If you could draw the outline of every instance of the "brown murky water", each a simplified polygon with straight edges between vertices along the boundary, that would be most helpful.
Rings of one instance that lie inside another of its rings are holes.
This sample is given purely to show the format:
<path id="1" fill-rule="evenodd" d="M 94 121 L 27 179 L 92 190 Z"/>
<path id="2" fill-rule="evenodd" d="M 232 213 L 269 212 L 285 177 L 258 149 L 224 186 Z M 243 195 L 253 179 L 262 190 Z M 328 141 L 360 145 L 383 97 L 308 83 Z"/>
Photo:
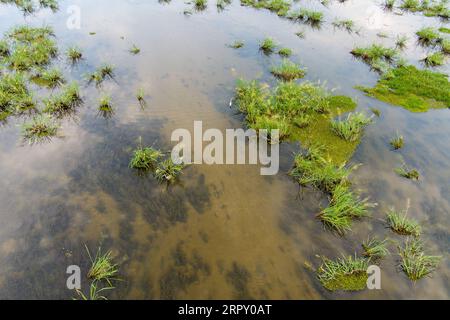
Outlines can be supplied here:
<path id="1" fill-rule="evenodd" d="M 116 65 L 116 82 L 107 82 L 99 91 L 92 86 L 83 88 L 84 104 L 76 118 L 63 122 L 64 137 L 45 145 L 29 146 L 22 143 L 18 126 L 26 119 L 12 119 L 0 127 L 0 298 L 39 299 L 46 298 L 69 299 L 74 295 L 65 288 L 67 265 L 78 264 L 86 271 L 89 263 L 83 244 L 94 250 L 101 242 L 104 248 L 112 248 L 121 266 L 122 280 L 111 297 L 133 299 L 213 298 L 306 299 L 339 298 L 374 299 L 439 298 L 450 298 L 449 264 L 450 222 L 450 111 L 445 109 L 417 115 L 366 97 L 352 87 L 356 85 L 373 85 L 378 77 L 363 64 L 353 59 L 349 52 L 354 46 L 378 42 L 392 44 L 397 34 L 407 34 L 411 39 L 404 55 L 410 63 L 417 64 L 425 51 L 414 43 L 413 32 L 425 25 L 441 25 L 439 20 L 406 14 L 380 13 L 383 20 L 378 29 L 372 29 L 366 17 L 377 13 L 377 1 L 357 0 L 331 4 L 328 9 L 310 1 L 300 1 L 306 6 L 317 7 L 326 14 L 326 22 L 320 31 L 285 21 L 270 13 L 243 7 L 236 1 L 224 11 L 218 12 L 212 0 L 206 11 L 188 17 L 182 14 L 187 5 L 182 0 L 164 4 L 153 1 L 62 1 L 59 13 L 42 12 L 24 20 L 32 25 L 50 24 L 54 27 L 61 48 L 76 44 L 84 49 L 86 60 L 73 70 L 59 61 L 67 74 L 83 83 L 83 75 L 104 61 Z M 202 120 L 205 128 L 242 128 L 242 117 L 229 107 L 237 78 L 259 79 L 272 83 L 268 70 L 280 58 L 263 56 L 258 51 L 258 42 L 267 36 L 294 50 L 293 60 L 308 67 L 308 80 L 326 81 L 328 86 L 357 99 L 361 110 L 377 107 L 384 113 L 369 129 L 352 162 L 365 164 L 352 176 L 356 186 L 381 205 L 373 213 L 373 218 L 356 223 L 352 233 L 343 239 L 326 231 L 314 217 L 327 202 L 322 194 L 308 189 L 301 190 L 287 177 L 297 145 L 283 144 L 281 173 L 274 177 L 261 177 L 257 166 L 192 166 L 187 169 L 178 185 L 167 188 L 159 185 L 151 178 L 139 177 L 128 169 L 130 154 L 141 136 L 144 143 L 171 150 L 170 134 L 176 128 L 192 129 L 194 120 Z M 304 263 L 319 264 L 316 254 L 331 257 L 359 252 L 361 242 L 371 235 L 401 240 L 387 230 L 383 222 L 385 211 L 392 206 L 402 209 L 411 198 L 410 214 L 424 225 L 424 237 L 431 253 L 443 255 L 444 259 L 433 277 L 413 284 L 399 271 L 396 253 L 382 263 L 382 290 L 353 293 L 330 293 L 323 289 Z M 4 32 L 25 19 L 15 7 L 0 5 L 0 31 Z M 423 178 L 419 184 L 403 180 L 393 173 L 393 168 L 401 164 L 402 158 L 421 171 Z M 97 114 L 96 105 L 100 92 L 111 93 L 115 107 L 114 117 L 106 120 Z M 360 36 L 333 29 L 330 24 L 336 17 L 351 18 L 363 28 Z M 67 7 L 73 4 L 81 7 L 82 27 L 79 31 L 66 29 Z M 399 153 L 389 152 L 388 141 L 397 130 L 407 138 L 407 147 Z M 148 95 L 148 107 L 143 111 L 135 101 L 135 92 L 142 87 Z M 225 46 L 236 40 L 245 40 L 246 47 L 237 51 Z M 142 49 L 141 54 L 132 57 L 127 51 L 134 43 Z M 392 37 L 385 39 L 376 38 L 379 31 L 386 31 Z M 299 39 L 294 33 L 305 29 L 306 39 Z"/>

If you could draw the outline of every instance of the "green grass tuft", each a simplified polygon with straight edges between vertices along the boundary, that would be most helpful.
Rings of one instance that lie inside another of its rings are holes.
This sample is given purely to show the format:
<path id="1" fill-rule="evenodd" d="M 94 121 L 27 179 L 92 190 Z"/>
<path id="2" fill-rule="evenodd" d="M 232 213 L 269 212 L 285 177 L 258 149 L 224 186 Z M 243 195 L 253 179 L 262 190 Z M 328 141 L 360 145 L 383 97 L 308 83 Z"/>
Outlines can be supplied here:
<path id="1" fill-rule="evenodd" d="M 67 50 L 66 54 L 69 61 L 73 64 L 74 64 L 81 60 L 83 56 L 83 55 L 81 51 L 78 47 L 71 47 Z"/>
<path id="2" fill-rule="evenodd" d="M 331 198 L 330 205 L 321 212 L 318 217 L 323 223 L 325 227 L 343 236 L 346 232 L 351 230 L 352 222 L 353 219 L 357 219 L 369 216 L 369 209 L 375 207 L 376 204 L 368 202 L 368 199 L 361 199 L 360 196 L 349 190 L 348 186 L 343 184 L 339 185 L 333 190 Z"/>
<path id="3" fill-rule="evenodd" d="M 339 166 L 333 164 L 331 160 L 324 158 L 322 148 L 318 147 L 310 148 L 306 153 L 298 154 L 295 158 L 294 167 L 289 174 L 301 185 L 306 186 L 310 185 L 327 193 L 332 193 L 338 185 L 348 184 L 348 175 L 356 168 L 347 168 L 343 165 Z"/>
<path id="4" fill-rule="evenodd" d="M 420 177 L 420 173 L 415 169 L 411 169 L 405 164 L 404 164 L 400 167 L 395 169 L 395 171 L 399 176 L 412 180 L 419 180 Z"/>
<path id="5" fill-rule="evenodd" d="M 260 45 L 260 50 L 266 54 L 268 55 L 269 54 L 273 53 L 275 49 L 277 46 L 273 39 L 269 38 L 267 38 L 263 40 Z"/>
<path id="6" fill-rule="evenodd" d="M 184 164 L 175 164 L 172 160 L 171 158 L 170 158 L 160 163 L 159 163 L 154 173 L 155 177 L 159 182 L 164 183 L 162 182 L 172 183 L 176 181 L 182 172 L 185 166 Z"/>
<path id="7" fill-rule="evenodd" d="M 78 83 L 72 83 L 64 88 L 60 94 L 44 99 L 44 103 L 45 107 L 44 112 L 50 113 L 54 115 L 58 118 L 61 118 L 67 115 L 70 115 L 76 112 L 77 108 L 83 103 L 80 93 Z"/>
<path id="8" fill-rule="evenodd" d="M 117 264 L 114 264 L 111 251 L 105 252 L 107 253 L 102 253 L 101 248 L 98 249 L 95 257 L 92 257 L 86 245 L 86 249 L 92 264 L 88 272 L 88 278 L 94 281 L 99 281 L 106 280 L 111 286 L 111 281 L 116 279 L 119 269 Z"/>
<path id="9" fill-rule="evenodd" d="M 130 162 L 129 166 L 130 168 L 145 171 L 151 170 L 155 168 L 159 159 L 162 157 L 162 152 L 151 147 L 139 147 L 133 152 L 133 156 Z"/>
<path id="10" fill-rule="evenodd" d="M 375 238 L 371 238 L 369 237 L 367 241 L 365 241 L 362 245 L 364 252 L 364 256 L 368 258 L 372 261 L 375 261 L 383 258 L 390 254 L 390 253 L 386 246 L 387 246 L 388 241 L 387 239 L 383 240 L 382 241 Z"/>
<path id="11" fill-rule="evenodd" d="M 25 123 L 22 127 L 22 137 L 26 140 L 31 144 L 42 143 L 51 140 L 52 137 L 56 136 L 59 128 L 59 126 L 51 116 L 47 115 L 38 115 L 33 118 L 30 122 Z"/>
<path id="12" fill-rule="evenodd" d="M 405 247 L 399 247 L 399 253 L 401 260 L 401 267 L 403 271 L 408 277 L 411 281 L 417 281 L 427 276 L 430 276 L 436 269 L 441 261 L 442 257 L 438 256 L 429 256 L 424 253 L 423 243 L 418 239 L 408 239 L 404 246 Z"/>
<path id="13" fill-rule="evenodd" d="M 394 150 L 398 150 L 403 148 L 404 144 L 404 137 L 398 134 L 398 131 L 396 137 L 391 140 L 390 143 Z"/>
<path id="14" fill-rule="evenodd" d="M 300 67 L 300 66 L 286 59 L 284 59 L 281 64 L 282 65 L 272 67 L 271 69 L 271 73 L 276 77 L 284 81 L 290 81 L 302 78 L 305 76 L 306 72 L 305 70 Z"/>
<path id="15" fill-rule="evenodd" d="M 361 113 L 350 113 L 345 120 L 337 120 L 332 122 L 331 125 L 332 131 L 339 137 L 347 141 L 353 142 L 359 140 L 363 132 L 365 127 L 371 123 L 372 123 L 372 117 L 367 117 Z"/>
<path id="16" fill-rule="evenodd" d="M 407 217 L 408 215 L 409 205 L 408 208 L 402 212 L 398 212 L 394 209 L 391 209 L 387 214 L 387 222 L 392 231 L 398 234 L 403 235 L 419 237 L 421 234 L 421 228 L 418 222 L 414 220 Z"/>
<path id="17" fill-rule="evenodd" d="M 368 277 L 367 271 L 369 267 L 369 263 L 368 259 L 349 256 L 340 258 L 334 261 L 323 257 L 323 262 L 317 271 L 317 276 L 322 285 L 327 289 L 331 291 L 360 291 L 366 289 Z"/>

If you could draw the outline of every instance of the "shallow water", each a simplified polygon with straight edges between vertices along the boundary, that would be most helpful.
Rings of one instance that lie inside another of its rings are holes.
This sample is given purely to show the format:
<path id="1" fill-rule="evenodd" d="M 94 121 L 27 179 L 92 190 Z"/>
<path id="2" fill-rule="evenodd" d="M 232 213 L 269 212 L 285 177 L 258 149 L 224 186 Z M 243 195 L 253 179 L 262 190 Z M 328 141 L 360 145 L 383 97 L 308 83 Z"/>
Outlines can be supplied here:
<path id="1" fill-rule="evenodd" d="M 59 61 L 67 75 L 83 83 L 83 75 L 104 61 L 116 65 L 116 81 L 106 82 L 99 91 L 93 86 L 83 87 L 84 105 L 75 118 L 63 122 L 63 137 L 48 144 L 29 146 L 21 143 L 19 126 L 25 119 L 13 119 L 0 127 L 0 220 L 0 298 L 37 299 L 50 298 L 69 299 L 74 295 L 65 286 L 67 265 L 78 264 L 86 271 L 89 261 L 84 246 L 111 248 L 121 265 L 121 281 L 111 297 L 133 299 L 215 298 L 300 299 L 346 298 L 365 299 L 449 298 L 450 188 L 450 111 L 445 109 L 417 115 L 366 97 L 352 87 L 356 85 L 373 85 L 379 76 L 348 53 L 354 46 L 377 42 L 392 44 L 395 35 L 405 33 L 411 38 L 403 56 L 416 65 L 425 51 L 414 43 L 414 32 L 424 25 L 441 25 L 440 20 L 409 14 L 384 13 L 381 28 L 375 29 L 367 22 L 367 15 L 377 10 L 376 1 L 357 0 L 331 4 L 328 9 L 310 1 L 300 1 L 301 5 L 320 8 L 326 15 L 326 23 L 318 30 L 286 21 L 266 11 L 241 7 L 237 1 L 219 13 L 212 1 L 206 11 L 187 16 L 182 13 L 189 6 L 182 1 L 163 4 L 153 1 L 100 0 L 96 1 L 61 1 L 60 12 L 42 11 L 24 21 L 34 25 L 50 24 L 54 27 L 61 49 L 77 43 L 83 49 L 86 59 L 74 69 Z M 159 185 L 151 178 L 137 176 L 128 167 L 129 157 L 141 136 L 143 143 L 171 150 L 170 133 L 177 128 L 192 129 L 194 120 L 202 120 L 205 127 L 222 129 L 242 127 L 242 117 L 229 107 L 237 78 L 258 79 L 274 84 L 268 70 L 280 58 L 264 56 L 258 52 L 258 42 L 269 35 L 279 43 L 294 50 L 293 60 L 308 68 L 307 80 L 326 81 L 328 87 L 357 99 L 361 110 L 377 107 L 383 114 L 369 129 L 351 162 L 364 164 L 352 177 L 356 187 L 379 204 L 372 218 L 355 223 L 352 233 L 341 239 L 326 231 L 314 217 L 327 202 L 323 194 L 310 189 L 301 189 L 287 177 L 298 144 L 282 145 L 282 169 L 276 177 L 261 177 L 257 166 L 190 166 L 183 175 L 180 184 L 167 188 Z M 360 245 L 370 234 L 402 241 L 388 230 L 383 222 L 386 210 L 392 206 L 404 208 L 409 198 L 411 202 L 410 215 L 422 223 L 429 252 L 445 257 L 436 273 L 414 285 L 399 271 L 396 252 L 382 263 L 382 290 L 351 293 L 331 293 L 323 289 L 305 263 L 317 266 L 320 262 L 316 255 L 335 257 L 360 251 Z M 15 7 L 0 5 L 0 31 L 5 31 L 25 19 Z M 104 119 L 95 111 L 100 91 L 110 93 L 116 107 L 112 119 Z M 410 165 L 419 169 L 423 178 L 418 184 L 396 176 L 392 169 L 402 164 L 402 157 Z M 361 35 L 349 34 L 329 26 L 335 17 L 351 18 L 362 27 Z M 73 4 L 81 6 L 82 28 L 74 31 L 66 28 L 66 8 Z M 406 147 L 399 152 L 391 152 L 388 143 L 397 130 L 406 137 Z M 146 90 L 148 107 L 143 111 L 135 100 L 135 92 L 142 87 Z M 242 50 L 232 50 L 225 45 L 241 39 L 246 45 Z M 140 55 L 132 56 L 127 51 L 134 43 L 142 49 Z M 375 35 L 386 30 L 392 37 L 383 40 Z M 294 33 L 303 29 L 307 38 L 299 39 Z M 448 66 L 440 71 L 449 72 Z"/>

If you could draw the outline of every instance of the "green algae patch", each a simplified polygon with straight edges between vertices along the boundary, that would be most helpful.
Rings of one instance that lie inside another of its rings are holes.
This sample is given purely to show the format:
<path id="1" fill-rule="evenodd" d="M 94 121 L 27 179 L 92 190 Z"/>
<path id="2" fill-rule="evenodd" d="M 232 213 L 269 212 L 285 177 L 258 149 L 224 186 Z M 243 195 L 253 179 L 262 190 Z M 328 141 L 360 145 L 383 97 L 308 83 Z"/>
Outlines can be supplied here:
<path id="1" fill-rule="evenodd" d="M 238 109 L 246 116 L 246 125 L 255 130 L 268 129 L 279 129 L 281 141 L 300 141 L 305 148 L 320 144 L 323 148 L 323 156 L 338 166 L 347 162 L 353 154 L 359 143 L 359 138 L 355 141 L 346 141 L 337 136 L 332 130 L 331 123 L 337 116 L 355 109 L 357 105 L 351 98 L 343 96 L 332 96 L 324 87 L 307 82 L 300 83 L 290 82 L 279 82 L 277 86 L 273 88 L 265 87 L 255 81 L 248 82 L 240 80 L 236 90 L 236 100 Z"/>
<path id="2" fill-rule="evenodd" d="M 328 98 L 330 114 L 317 114 L 313 115 L 308 126 L 303 128 L 297 128 L 293 131 L 291 140 L 295 140 L 300 141 L 306 147 L 310 147 L 319 144 L 323 146 L 323 150 L 324 156 L 328 158 L 334 164 L 339 165 L 347 162 L 353 155 L 360 142 L 360 139 L 353 141 L 345 141 L 332 132 L 331 122 L 332 118 L 351 111 L 355 110 L 357 106 L 356 102 L 349 97 L 345 96 L 332 96 Z"/>
<path id="3" fill-rule="evenodd" d="M 329 291 L 359 291 L 367 289 L 367 283 L 368 277 L 367 270 L 369 266 L 369 261 L 368 259 L 349 256 L 347 257 L 340 258 L 334 261 L 326 258 L 323 259 L 323 264 L 317 269 L 317 276 L 322 285 Z"/>
<path id="4" fill-rule="evenodd" d="M 393 69 L 382 77 L 374 88 L 356 87 L 370 96 L 393 105 L 401 106 L 412 112 L 426 112 L 430 109 L 450 108 L 450 84 L 448 80 L 447 75 L 426 70 L 420 70 L 412 66 L 404 66 Z"/>

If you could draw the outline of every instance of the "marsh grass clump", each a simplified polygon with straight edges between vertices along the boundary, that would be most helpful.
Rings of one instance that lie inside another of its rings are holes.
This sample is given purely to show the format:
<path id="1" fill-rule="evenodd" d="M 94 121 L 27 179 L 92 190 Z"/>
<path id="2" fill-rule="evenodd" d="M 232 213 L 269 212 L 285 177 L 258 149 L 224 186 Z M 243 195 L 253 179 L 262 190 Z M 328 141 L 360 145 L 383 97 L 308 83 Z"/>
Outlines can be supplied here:
<path id="1" fill-rule="evenodd" d="M 379 240 L 376 238 L 371 238 L 369 237 L 367 241 L 365 241 L 362 245 L 364 252 L 364 256 L 368 258 L 372 261 L 376 261 L 385 257 L 390 254 L 390 252 L 387 248 L 388 241 L 387 239 L 383 240 Z"/>
<path id="2" fill-rule="evenodd" d="M 419 44 L 426 46 L 434 46 L 441 42 L 442 40 L 441 36 L 437 30 L 431 27 L 425 27 L 416 32 L 418 39 Z"/>
<path id="3" fill-rule="evenodd" d="M 43 70 L 39 71 L 32 77 L 34 81 L 35 82 L 40 85 L 52 89 L 62 86 L 66 81 L 62 73 L 59 69 L 55 68 L 48 70 Z"/>
<path id="4" fill-rule="evenodd" d="M 381 117 L 382 113 L 381 110 L 380 110 L 376 108 L 370 108 L 371 112 L 377 117 L 379 117 L 377 118 Z"/>
<path id="5" fill-rule="evenodd" d="M 110 95 L 103 95 L 99 100 L 98 110 L 98 114 L 104 118 L 109 119 L 107 118 L 111 118 L 114 114 L 114 110 Z"/>
<path id="6" fill-rule="evenodd" d="M 238 40 L 232 43 L 233 44 L 228 45 L 229 47 L 235 49 L 239 49 L 243 47 L 245 46 L 243 45 L 245 45 L 243 41 L 238 41 Z"/>
<path id="7" fill-rule="evenodd" d="M 393 10 L 395 5 L 395 1 L 397 0 L 385 0 L 383 4 L 383 7 L 387 10 Z"/>
<path id="8" fill-rule="evenodd" d="M 290 57 L 292 54 L 292 50 L 288 48 L 281 48 L 280 50 L 279 48 L 278 54 L 283 57 Z"/>
<path id="9" fill-rule="evenodd" d="M 353 20 L 349 19 L 345 19 L 341 20 L 336 20 L 331 24 L 336 28 L 343 29 L 350 33 L 355 31 L 355 24 Z"/>
<path id="10" fill-rule="evenodd" d="M 113 66 L 110 64 L 103 64 L 98 70 L 99 74 L 101 75 L 103 79 L 108 78 L 114 78 L 114 66 Z"/>
<path id="11" fill-rule="evenodd" d="M 399 212 L 392 208 L 387 214 L 387 223 L 391 230 L 396 233 L 400 235 L 419 237 L 421 234 L 421 227 L 417 221 L 413 219 L 408 218 L 409 205 L 408 201 L 408 206 L 403 212 Z"/>
<path id="12" fill-rule="evenodd" d="M 0 40 L 0 58 L 4 58 L 9 56 L 10 55 L 10 51 L 9 44 L 5 41 L 4 40 Z"/>
<path id="13" fill-rule="evenodd" d="M 369 261 L 368 259 L 349 256 L 340 258 L 334 261 L 327 258 L 323 258 L 323 262 L 317 271 L 317 276 L 322 285 L 328 290 L 333 291 L 360 291 L 366 289 L 368 277 L 367 271 L 369 266 Z"/>
<path id="14" fill-rule="evenodd" d="M 308 9 L 302 8 L 299 9 L 291 12 L 287 14 L 287 18 L 293 20 L 298 21 L 309 24 L 313 27 L 320 27 L 320 26 L 324 21 L 324 16 L 323 12 Z"/>
<path id="15" fill-rule="evenodd" d="M 426 66 L 431 67 L 441 66 L 444 65 L 445 61 L 445 56 L 443 53 L 439 52 L 435 52 L 425 57 L 423 60 Z"/>
<path id="16" fill-rule="evenodd" d="M 397 48 L 401 50 L 405 49 L 407 45 L 408 40 L 409 40 L 407 36 L 403 35 L 400 35 L 399 37 L 398 35 L 395 43 Z"/>
<path id="17" fill-rule="evenodd" d="M 404 144 L 404 137 L 402 136 L 397 132 L 396 138 L 395 136 L 390 142 L 390 144 L 394 150 L 398 150 L 403 148 Z"/>
<path id="18" fill-rule="evenodd" d="M 12 69 L 19 71 L 28 71 L 35 67 L 42 67 L 49 64 L 51 60 L 57 56 L 58 50 L 56 43 L 52 38 L 54 34 L 52 29 L 49 27 L 44 27 L 36 28 L 25 26 L 20 26 L 14 28 L 5 35 L 9 41 L 9 54 L 5 59 L 5 63 Z"/>
<path id="19" fill-rule="evenodd" d="M 450 55 L 450 40 L 448 39 L 443 39 L 443 41 L 441 43 L 441 50 L 444 54 L 449 55 Z"/>
<path id="20" fill-rule="evenodd" d="M 31 144 L 42 143 L 51 140 L 52 137 L 56 136 L 59 128 L 59 126 L 53 118 L 49 115 L 37 115 L 29 122 L 23 124 L 22 129 L 22 137 L 26 140 Z"/>
<path id="21" fill-rule="evenodd" d="M 239 80 L 237 84 L 235 102 L 237 108 L 244 114 L 247 126 L 256 130 L 276 128 L 280 129 L 280 141 L 301 141 L 304 146 L 308 148 L 315 145 L 318 141 L 326 147 L 324 156 L 339 166 L 354 152 L 357 143 L 345 141 L 334 135 L 330 128 L 330 119 L 334 116 L 354 110 L 358 104 L 350 98 L 345 96 L 333 96 L 323 85 L 307 82 L 297 83 L 293 81 L 286 82 L 282 81 L 272 88 L 266 86 L 256 81 L 249 81 Z"/>
<path id="22" fill-rule="evenodd" d="M 184 164 L 175 164 L 172 160 L 171 158 L 170 158 L 160 163 L 159 163 L 154 173 L 155 178 L 161 183 L 165 182 L 170 183 L 174 182 L 177 180 L 185 166 Z"/>
<path id="23" fill-rule="evenodd" d="M 130 168 L 145 171 L 151 170 L 155 168 L 159 160 L 162 156 L 162 152 L 151 147 L 145 147 L 140 146 L 133 152 L 133 156 L 130 162 L 129 166 Z"/>
<path id="24" fill-rule="evenodd" d="M 303 39 L 305 38 L 305 31 L 301 30 L 295 33 L 295 34 L 298 38 Z"/>
<path id="25" fill-rule="evenodd" d="M 271 69 L 271 73 L 276 77 L 283 80 L 284 81 L 290 81 L 302 78 L 303 78 L 307 72 L 298 65 L 286 59 L 284 59 L 281 64 L 282 65 L 272 67 Z"/>
<path id="26" fill-rule="evenodd" d="M 95 257 L 92 257 L 89 250 L 86 245 L 87 252 L 91 261 L 91 266 L 88 272 L 88 278 L 94 281 L 99 281 L 106 280 L 111 286 L 111 281 L 116 279 L 119 271 L 118 265 L 114 264 L 111 251 L 107 251 L 106 253 L 102 253 L 101 248 L 98 248 Z"/>
<path id="27" fill-rule="evenodd" d="M 260 45 L 260 49 L 264 54 L 268 55 L 274 52 L 274 51 L 277 46 L 273 39 L 269 38 L 265 38 Z"/>
<path id="28" fill-rule="evenodd" d="M 225 10 L 226 7 L 232 3 L 232 0 L 217 0 L 216 5 L 218 11 L 222 11 Z"/>
<path id="29" fill-rule="evenodd" d="M 193 0 L 194 8 L 198 11 L 202 11 L 206 9 L 208 4 L 208 1 L 206 0 Z"/>
<path id="30" fill-rule="evenodd" d="M 346 232 L 351 230 L 352 223 L 353 219 L 358 219 L 369 216 L 369 209 L 377 205 L 373 203 L 369 203 L 367 198 L 361 200 L 360 196 L 351 191 L 348 186 L 344 184 L 339 184 L 332 192 L 330 203 L 330 205 L 321 212 L 318 216 L 326 228 L 336 232 L 340 235 L 344 235 Z"/>
<path id="31" fill-rule="evenodd" d="M 82 50 L 77 47 L 71 47 L 67 50 L 66 54 L 69 61 L 73 64 L 74 64 L 76 63 L 82 59 L 83 55 L 81 51 Z"/>
<path id="32" fill-rule="evenodd" d="M 138 101 L 141 107 L 141 108 L 145 108 L 147 104 L 146 103 L 145 97 L 145 93 L 144 89 L 140 88 L 137 92 L 136 94 L 136 98 Z"/>
<path id="33" fill-rule="evenodd" d="M 413 112 L 425 112 L 431 109 L 446 108 L 450 108 L 450 83 L 448 80 L 447 75 L 426 70 L 420 70 L 413 66 L 403 66 L 391 70 L 382 77 L 374 88 L 359 88 L 370 96 L 377 98 L 385 102 L 395 105 L 399 105 Z"/>
<path id="34" fill-rule="evenodd" d="M 421 10 L 421 7 L 420 0 L 402 0 L 402 2 L 399 7 L 404 10 L 416 12 Z"/>
<path id="35" fill-rule="evenodd" d="M 23 74 L 16 73 L 7 74 L 3 74 L 0 78 L 0 118 L 4 119 L 8 116 L 12 114 L 18 114 L 35 109 L 36 105 L 31 92 L 28 88 L 26 80 Z"/>
<path id="36" fill-rule="evenodd" d="M 420 176 L 420 172 L 419 174 L 418 170 L 409 168 L 405 163 L 400 167 L 394 170 L 398 175 L 407 179 L 414 180 L 419 180 Z"/>
<path id="37" fill-rule="evenodd" d="M 39 0 L 39 4 L 41 8 L 48 8 L 52 10 L 54 12 L 58 11 L 59 9 L 58 1 L 56 0 Z M 22 1 L 24 0 L 19 0 Z"/>
<path id="38" fill-rule="evenodd" d="M 408 239 L 404 246 L 405 247 L 399 247 L 399 253 L 401 260 L 401 268 L 408 278 L 413 281 L 417 281 L 425 277 L 430 275 L 435 271 L 439 264 L 442 258 L 441 256 L 429 256 L 425 254 L 424 250 L 424 246 L 421 240 L 416 238 L 414 239 Z"/>
<path id="39" fill-rule="evenodd" d="M 285 0 L 241 0 L 241 4 L 245 6 L 249 6 L 253 7 L 257 9 L 266 9 L 277 14 L 279 16 L 283 17 L 287 15 L 291 7 L 291 3 L 289 1 Z"/>
<path id="40" fill-rule="evenodd" d="M 64 88 L 60 94 L 59 94 L 43 100 L 45 107 L 44 112 L 54 114 L 57 118 L 61 118 L 67 115 L 75 113 L 77 109 L 83 102 L 82 98 L 80 93 L 78 84 L 74 82 Z"/>
<path id="41" fill-rule="evenodd" d="M 356 57 L 359 58 L 366 63 L 373 69 L 380 72 L 384 72 L 388 69 L 389 65 L 393 63 L 398 57 L 398 53 L 396 49 L 392 48 L 387 48 L 378 44 L 374 44 L 368 47 L 358 47 L 352 50 L 351 54 Z"/>
<path id="42" fill-rule="evenodd" d="M 129 51 L 132 55 L 138 55 L 141 51 L 140 47 L 139 49 L 134 43 L 133 45 Z"/>
<path id="43" fill-rule="evenodd" d="M 326 193 L 331 193 L 335 190 L 337 186 L 347 184 L 349 184 L 348 177 L 355 167 L 348 168 L 343 165 L 337 166 L 323 156 L 320 147 L 312 147 L 305 153 L 298 154 L 295 158 L 294 167 L 289 174 L 301 185 L 306 186 L 310 185 Z"/>
<path id="44" fill-rule="evenodd" d="M 359 140 L 363 132 L 365 127 L 371 123 L 373 118 L 372 117 L 368 117 L 361 113 L 350 113 L 345 120 L 340 120 L 332 121 L 331 126 L 333 132 L 338 136 L 343 139 L 347 141 L 355 141 Z"/>
<path id="45" fill-rule="evenodd" d="M 109 64 L 103 64 L 103 65 L 96 70 L 96 71 L 89 75 L 88 76 L 88 83 L 95 82 L 97 86 L 100 86 L 105 79 L 114 79 L 115 74 L 114 73 L 114 66 L 113 66 Z"/>

